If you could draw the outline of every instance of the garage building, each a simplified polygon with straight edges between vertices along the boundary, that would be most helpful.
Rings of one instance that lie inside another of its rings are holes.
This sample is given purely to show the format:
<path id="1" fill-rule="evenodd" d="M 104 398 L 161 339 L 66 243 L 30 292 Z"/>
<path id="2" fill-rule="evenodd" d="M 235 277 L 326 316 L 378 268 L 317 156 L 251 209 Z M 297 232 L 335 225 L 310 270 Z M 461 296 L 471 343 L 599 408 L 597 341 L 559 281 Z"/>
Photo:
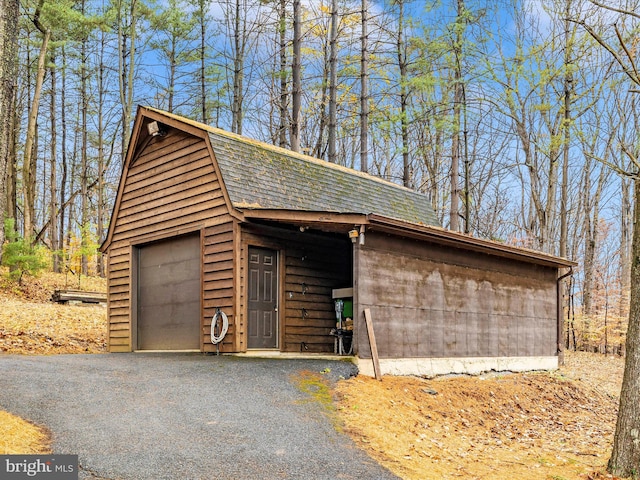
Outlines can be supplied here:
<path id="1" fill-rule="evenodd" d="M 234 353 L 255 351 L 333 353 L 340 345 L 359 359 L 361 371 L 368 373 L 372 370 L 370 341 L 363 312 L 369 310 L 383 373 L 409 373 L 427 375 L 456 371 L 555 369 L 561 349 L 561 315 L 558 279 L 575 263 L 556 257 L 441 229 L 426 196 L 379 178 L 230 133 L 162 111 L 141 107 L 138 111 L 107 236 L 102 248 L 108 259 L 108 343 L 110 352 L 169 350 Z M 217 312 L 224 313 L 230 325 L 223 341 L 216 345 L 211 340 L 211 322 Z M 348 315 L 336 316 L 336 295 Z"/>

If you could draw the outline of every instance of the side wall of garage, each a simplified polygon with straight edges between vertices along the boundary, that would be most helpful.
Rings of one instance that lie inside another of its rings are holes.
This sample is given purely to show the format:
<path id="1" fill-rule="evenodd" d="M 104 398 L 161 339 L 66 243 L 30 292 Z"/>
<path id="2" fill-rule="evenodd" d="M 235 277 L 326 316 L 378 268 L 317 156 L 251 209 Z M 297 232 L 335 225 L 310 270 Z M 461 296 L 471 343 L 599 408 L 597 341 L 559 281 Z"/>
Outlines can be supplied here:
<path id="1" fill-rule="evenodd" d="M 109 299 L 108 314 L 109 319 L 108 348 L 113 352 L 136 350 L 137 280 L 137 256 L 140 248 L 161 240 L 165 241 L 191 233 L 199 235 L 202 263 L 200 275 L 200 307 L 201 350 L 212 351 L 216 349 L 210 342 L 210 322 L 217 308 L 221 308 L 229 316 L 230 328 L 223 347 L 230 351 L 234 349 L 235 338 L 233 308 L 234 302 L 233 276 L 234 262 L 235 222 L 229 214 L 220 183 L 214 167 L 210 149 L 205 139 L 180 130 L 168 128 L 167 135 L 160 137 L 154 137 L 130 146 L 137 149 L 123 173 L 122 193 L 116 206 L 112 236 L 108 252 Z"/>
<path id="2" fill-rule="evenodd" d="M 380 359 L 510 358 L 521 357 L 555 357 L 557 353 L 557 269 L 517 261 L 472 251 L 441 246 L 373 232 L 367 234 L 365 245 L 356 249 L 356 262 L 358 319 L 356 344 L 359 358 L 372 358 L 362 312 L 367 307 L 371 311 Z"/>

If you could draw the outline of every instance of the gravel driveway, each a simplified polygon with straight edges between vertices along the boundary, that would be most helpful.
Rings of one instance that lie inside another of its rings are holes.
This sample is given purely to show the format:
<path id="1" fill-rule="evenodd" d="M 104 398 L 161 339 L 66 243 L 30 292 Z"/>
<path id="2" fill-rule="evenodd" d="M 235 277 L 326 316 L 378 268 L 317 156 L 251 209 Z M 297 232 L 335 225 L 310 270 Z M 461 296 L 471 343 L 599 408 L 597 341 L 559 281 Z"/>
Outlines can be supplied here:
<path id="1" fill-rule="evenodd" d="M 338 433 L 318 402 L 297 388 L 291 377 L 304 370 L 320 372 L 330 368 L 330 380 L 354 375 L 355 367 L 349 363 L 324 360 L 297 360 L 254 359 L 194 354 L 150 354 L 67 355 L 53 356 L 0 356 L 0 408 L 46 426 L 54 433 L 53 453 L 79 455 L 81 479 L 161 480 L 240 479 L 386 479 L 397 478 L 377 464 L 355 446 L 346 435 Z"/>

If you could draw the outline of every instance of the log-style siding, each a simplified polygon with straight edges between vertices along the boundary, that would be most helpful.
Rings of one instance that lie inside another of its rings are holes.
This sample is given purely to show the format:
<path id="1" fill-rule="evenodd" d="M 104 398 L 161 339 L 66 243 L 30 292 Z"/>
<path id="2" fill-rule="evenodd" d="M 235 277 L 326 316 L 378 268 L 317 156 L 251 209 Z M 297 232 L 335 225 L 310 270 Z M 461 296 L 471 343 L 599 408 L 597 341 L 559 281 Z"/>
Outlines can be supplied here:
<path id="1" fill-rule="evenodd" d="M 203 259 L 202 325 L 204 342 L 201 348 L 205 351 L 216 350 L 210 342 L 210 324 L 217 307 L 222 308 L 229 318 L 230 328 L 221 349 L 233 350 L 234 340 L 233 289 L 234 227 L 205 139 L 171 128 L 166 136 L 153 138 L 132 160 L 125 171 L 124 182 L 114 218 L 108 258 L 109 332 L 108 338 L 109 350 L 113 352 L 135 350 L 135 304 L 135 251 L 142 244 L 161 239 L 166 239 L 189 232 L 201 232 Z"/>
<path id="2" fill-rule="evenodd" d="M 203 285 L 204 291 L 204 326 L 205 330 L 204 351 L 210 352 L 216 351 L 216 347 L 211 342 L 211 321 L 218 308 L 227 315 L 229 322 L 229 329 L 223 341 L 219 347 L 221 352 L 231 352 L 236 351 L 235 342 L 235 336 L 242 333 L 236 331 L 234 308 L 234 249 L 235 239 L 233 222 L 228 222 L 213 226 L 205 228 Z"/>
<path id="3" fill-rule="evenodd" d="M 280 284 L 280 350 L 287 352 L 333 352 L 333 338 L 329 333 L 335 325 L 336 318 L 331 289 L 348 287 L 352 286 L 352 245 L 347 236 L 320 234 L 309 231 L 302 233 L 297 229 L 282 229 L 263 226 L 243 225 L 240 280 L 242 292 L 240 296 L 240 324 L 244 324 L 247 310 L 246 299 L 247 280 L 246 282 L 247 250 L 248 246 L 266 247 L 275 250 L 279 253 Z"/>
<path id="4" fill-rule="evenodd" d="M 467 251 L 368 232 L 365 246 L 358 248 L 356 255 L 358 318 L 357 348 L 359 357 L 371 358 L 362 312 L 366 307 L 371 309 L 379 355 L 383 358 L 509 357 L 524 356 L 556 356 L 557 330 L 556 269 Z"/>

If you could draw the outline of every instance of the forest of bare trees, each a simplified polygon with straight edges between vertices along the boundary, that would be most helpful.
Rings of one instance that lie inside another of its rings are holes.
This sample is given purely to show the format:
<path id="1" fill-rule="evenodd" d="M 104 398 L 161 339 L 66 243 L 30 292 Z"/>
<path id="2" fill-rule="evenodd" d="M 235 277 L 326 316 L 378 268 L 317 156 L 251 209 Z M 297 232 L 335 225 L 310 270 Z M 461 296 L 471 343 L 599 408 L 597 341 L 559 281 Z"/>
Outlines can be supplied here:
<path id="1" fill-rule="evenodd" d="M 95 253 L 107 226 L 136 106 L 148 105 L 370 173 L 426 193 L 445 228 L 572 258 L 580 264 L 568 282 L 567 347 L 622 354 L 630 288 L 634 160 L 638 150 L 638 94 L 621 67 L 591 34 L 623 44 L 635 55 L 637 19 L 583 0 L 467 0 L 374 2 L 365 0 L 21 0 L 19 7 L 17 68 L 9 77 L 10 104 L 0 103 L 2 125 L 8 132 L 8 142 L 2 142 L 0 168 L 6 164 L 0 207 L 21 235 L 49 249 L 53 269 L 103 274 L 103 260 Z M 620 8 L 635 12 L 637 5 L 623 1 Z"/>
<path id="2" fill-rule="evenodd" d="M 580 264 L 564 281 L 567 303 L 564 344 L 567 348 L 626 355 L 618 422 L 609 471 L 624 475 L 637 474 L 640 463 L 640 410 L 640 233 L 632 226 L 640 221 L 640 210 L 633 207 L 640 190 L 640 110 L 640 68 L 637 59 L 640 0 L 276 0 L 0 0 L 0 224 L 0 244 L 20 237 L 58 272 L 103 275 L 104 263 L 97 249 L 106 231 L 137 105 L 148 105 L 385 178 L 427 194 L 444 228 L 570 258 Z"/>

